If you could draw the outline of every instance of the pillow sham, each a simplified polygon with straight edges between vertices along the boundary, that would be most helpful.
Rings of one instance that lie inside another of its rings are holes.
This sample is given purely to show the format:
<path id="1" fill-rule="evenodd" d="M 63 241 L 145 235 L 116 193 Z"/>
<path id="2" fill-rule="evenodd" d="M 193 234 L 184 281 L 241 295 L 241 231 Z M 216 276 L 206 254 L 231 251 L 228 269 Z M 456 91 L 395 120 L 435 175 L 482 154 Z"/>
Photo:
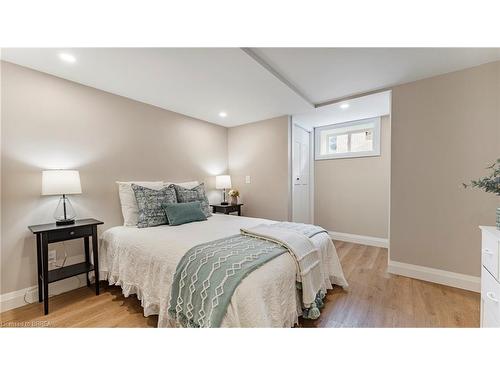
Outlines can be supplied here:
<path id="1" fill-rule="evenodd" d="M 192 222 L 208 220 L 201 209 L 201 204 L 197 201 L 194 202 L 180 203 L 175 203 L 165 204 L 164 208 L 168 221 L 168 225 L 174 226 Z"/>
<path id="2" fill-rule="evenodd" d="M 164 187 L 164 181 L 135 181 L 123 182 L 117 181 L 118 186 L 119 190 L 119 195 L 122 213 L 124 221 L 123 224 L 125 226 L 137 226 L 139 212 L 137 203 L 134 191 L 132 189 L 131 185 L 134 184 L 145 187 L 150 189 L 159 190 Z"/>
<path id="3" fill-rule="evenodd" d="M 204 183 L 201 184 L 191 189 L 185 188 L 176 184 L 169 185 L 175 189 L 177 198 L 177 202 L 179 203 L 196 202 L 200 202 L 201 209 L 207 218 L 208 217 L 212 216 L 210 209 L 208 198 L 206 196 L 204 187 Z"/>
<path id="4" fill-rule="evenodd" d="M 132 184 L 131 186 L 135 194 L 136 199 L 139 212 L 138 217 L 137 227 L 142 228 L 168 224 L 168 220 L 164 209 L 164 205 L 177 202 L 175 189 L 171 187 L 165 187 L 159 190 L 150 189 L 140 185 Z"/>
<path id="5" fill-rule="evenodd" d="M 139 212 L 134 192 L 131 187 L 131 184 L 135 184 L 156 190 L 159 190 L 172 184 L 171 182 L 157 181 L 125 181 L 127 182 L 116 181 L 119 188 L 119 195 L 122 213 L 124 221 L 123 226 L 137 226 Z M 176 183 L 178 185 L 189 189 L 199 185 L 199 181 L 191 181 Z"/>

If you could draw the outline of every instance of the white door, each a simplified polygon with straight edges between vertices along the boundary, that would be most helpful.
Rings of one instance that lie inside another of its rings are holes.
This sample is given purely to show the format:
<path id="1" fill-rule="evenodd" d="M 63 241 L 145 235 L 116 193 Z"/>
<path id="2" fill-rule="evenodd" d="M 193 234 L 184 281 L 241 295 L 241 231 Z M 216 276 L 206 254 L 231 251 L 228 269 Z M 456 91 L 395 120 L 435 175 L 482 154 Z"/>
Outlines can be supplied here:
<path id="1" fill-rule="evenodd" d="M 310 133 L 298 126 L 294 124 L 292 139 L 293 144 L 292 159 L 292 164 L 293 168 L 292 173 L 293 182 L 292 180 L 293 198 L 292 207 L 293 211 L 292 220 L 295 222 L 306 223 L 310 223 L 310 188 L 309 184 L 310 166 Z"/>

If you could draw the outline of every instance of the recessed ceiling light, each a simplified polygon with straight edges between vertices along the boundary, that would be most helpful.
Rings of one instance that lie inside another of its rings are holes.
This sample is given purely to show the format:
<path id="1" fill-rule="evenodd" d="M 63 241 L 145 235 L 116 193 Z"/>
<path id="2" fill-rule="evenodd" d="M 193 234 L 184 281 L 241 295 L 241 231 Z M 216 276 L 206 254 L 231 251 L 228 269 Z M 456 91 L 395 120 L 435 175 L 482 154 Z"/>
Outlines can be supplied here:
<path id="1" fill-rule="evenodd" d="M 227 113 L 225 112 L 219 112 L 219 116 L 223 118 L 227 117 Z"/>
<path id="2" fill-rule="evenodd" d="M 66 62 L 72 63 L 76 62 L 76 58 L 72 55 L 67 53 L 60 53 L 59 56 L 60 59 Z"/>
<path id="3" fill-rule="evenodd" d="M 349 103 L 342 103 L 340 106 L 341 109 L 345 109 L 349 108 L 350 104 L 349 106 Z"/>

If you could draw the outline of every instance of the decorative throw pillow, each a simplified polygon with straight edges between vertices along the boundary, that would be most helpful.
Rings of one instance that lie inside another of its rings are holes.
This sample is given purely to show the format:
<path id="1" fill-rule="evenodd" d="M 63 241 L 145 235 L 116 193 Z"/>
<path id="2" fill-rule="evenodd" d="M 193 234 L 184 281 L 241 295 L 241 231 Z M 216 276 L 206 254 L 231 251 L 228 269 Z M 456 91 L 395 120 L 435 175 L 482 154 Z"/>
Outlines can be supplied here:
<path id="1" fill-rule="evenodd" d="M 156 190 L 160 190 L 165 186 L 163 181 L 133 181 L 123 182 L 117 181 L 119 189 L 119 195 L 124 222 L 123 225 L 126 226 L 137 226 L 139 212 L 136 198 L 131 186 L 133 184 L 139 185 L 148 188 Z"/>
<path id="2" fill-rule="evenodd" d="M 166 204 L 164 208 L 168 221 L 169 225 L 173 226 L 198 221 L 203 221 L 207 219 L 201 208 L 201 203 L 197 201 L 195 202 Z"/>
<path id="3" fill-rule="evenodd" d="M 166 187 L 160 190 L 156 190 L 133 184 L 132 183 L 132 188 L 136 197 L 139 214 L 138 217 L 137 227 L 142 228 L 168 224 L 168 220 L 164 210 L 164 205 L 177 202 L 175 189 L 171 187 Z"/>
<path id="4" fill-rule="evenodd" d="M 137 226 L 139 212 L 134 192 L 131 187 L 132 184 L 143 186 L 155 190 L 159 190 L 172 184 L 171 182 L 157 181 L 128 181 L 126 182 L 116 181 L 119 188 L 119 195 L 124 222 L 123 226 Z M 187 188 L 192 188 L 199 185 L 199 181 L 189 181 L 187 182 L 178 182 L 174 184 Z"/>
<path id="5" fill-rule="evenodd" d="M 207 198 L 205 192 L 204 185 L 203 183 L 191 189 L 188 189 L 175 184 L 169 186 L 174 188 L 177 195 L 177 200 L 179 203 L 196 202 L 200 202 L 201 208 L 206 217 L 212 216 L 210 209 L 209 202 Z"/>

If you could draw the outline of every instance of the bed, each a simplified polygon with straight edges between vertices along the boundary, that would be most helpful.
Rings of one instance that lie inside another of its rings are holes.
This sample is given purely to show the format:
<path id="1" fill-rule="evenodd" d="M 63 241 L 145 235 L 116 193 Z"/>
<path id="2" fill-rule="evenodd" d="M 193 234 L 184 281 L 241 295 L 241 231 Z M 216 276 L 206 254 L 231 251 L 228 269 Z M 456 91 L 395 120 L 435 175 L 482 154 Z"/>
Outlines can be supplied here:
<path id="1" fill-rule="evenodd" d="M 119 226 L 106 230 L 101 237 L 100 258 L 100 277 L 113 285 L 120 285 L 125 296 L 136 294 L 142 305 L 145 316 L 158 315 L 158 327 L 177 326 L 169 318 L 167 310 L 171 287 L 176 267 L 185 253 L 195 245 L 241 233 L 240 228 L 249 228 L 262 224 L 270 224 L 275 222 L 263 219 L 216 214 L 204 221 L 194 222 L 178 226 L 161 226 L 146 228 Z M 291 327 L 298 323 L 298 318 L 302 312 L 299 296 L 296 287 L 296 266 L 290 254 L 286 253 L 273 259 L 248 275 L 235 290 L 221 324 L 222 327 Z M 331 289 L 334 285 L 347 286 L 335 248 L 327 233 L 319 233 L 310 239 L 321 251 L 322 260 L 328 272 L 327 288 Z"/>

